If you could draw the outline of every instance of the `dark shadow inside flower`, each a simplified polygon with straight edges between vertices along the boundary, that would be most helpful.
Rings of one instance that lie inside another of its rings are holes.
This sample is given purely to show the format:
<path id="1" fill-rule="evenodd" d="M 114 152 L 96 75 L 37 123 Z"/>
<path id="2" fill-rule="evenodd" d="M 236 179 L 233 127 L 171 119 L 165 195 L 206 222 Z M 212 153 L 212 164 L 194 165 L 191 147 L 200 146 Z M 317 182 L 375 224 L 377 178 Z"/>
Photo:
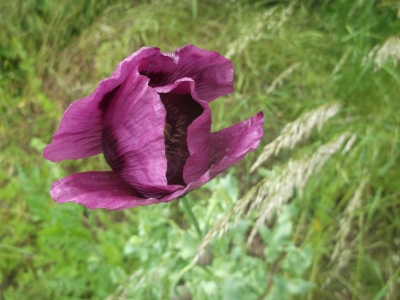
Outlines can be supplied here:
<path id="1" fill-rule="evenodd" d="M 171 70 L 174 66 L 174 62 L 170 57 L 166 56 L 158 56 L 155 58 L 152 57 L 143 59 L 139 62 L 138 69 L 139 74 L 148 77 L 150 80 L 148 84 L 151 87 L 163 86 L 168 84 L 173 83 L 170 76 Z M 169 69 L 165 67 L 171 65 L 172 62 L 172 65 Z"/>
<path id="2" fill-rule="evenodd" d="M 98 106 L 98 107 L 102 112 L 103 117 L 111 101 L 114 97 L 118 91 L 119 87 L 120 89 L 120 84 L 113 89 L 104 95 L 101 101 Z"/>
<path id="3" fill-rule="evenodd" d="M 116 150 L 114 149 L 118 149 L 118 140 L 113 131 L 112 127 L 106 127 L 103 129 L 102 138 L 102 143 L 103 155 L 107 163 L 111 168 L 113 171 L 118 172 L 116 173 L 121 172 L 124 166 L 124 161 L 123 156 L 119 156 Z"/>
<path id="4" fill-rule="evenodd" d="M 156 54 L 141 60 L 138 65 L 138 71 L 140 75 L 148 77 L 150 80 L 148 84 L 151 87 L 155 88 L 172 84 L 178 80 L 186 77 L 196 81 L 199 87 L 201 87 L 201 81 L 204 80 L 203 72 L 207 73 L 207 69 L 214 67 L 214 63 L 210 63 L 208 60 L 213 61 L 214 54 L 211 54 L 212 57 L 202 55 L 198 53 L 190 52 L 189 47 L 188 49 L 184 49 L 179 53 L 174 53 L 170 55 L 165 55 L 161 56 Z M 189 62 L 187 63 L 182 63 L 182 60 Z M 214 74 L 216 72 L 210 72 Z"/>
<path id="5" fill-rule="evenodd" d="M 190 95 L 186 94 L 160 93 L 161 100 L 164 105 L 167 112 L 166 119 L 166 123 L 164 131 L 165 147 L 167 162 L 167 175 L 168 184 L 175 184 L 186 185 L 183 178 L 183 168 L 190 155 L 187 143 L 187 131 L 190 124 L 203 113 L 203 109 Z"/>

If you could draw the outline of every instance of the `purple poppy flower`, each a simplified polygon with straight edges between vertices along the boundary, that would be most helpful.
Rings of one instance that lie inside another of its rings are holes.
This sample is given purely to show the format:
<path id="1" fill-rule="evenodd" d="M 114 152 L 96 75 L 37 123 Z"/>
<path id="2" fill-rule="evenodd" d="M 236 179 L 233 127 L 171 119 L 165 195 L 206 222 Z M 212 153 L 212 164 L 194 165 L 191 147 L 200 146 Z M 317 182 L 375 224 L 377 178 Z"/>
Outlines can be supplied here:
<path id="1" fill-rule="evenodd" d="M 91 209 L 104 208 L 117 210 L 137 206 L 168 202 L 204 184 L 243 158 L 245 154 L 257 148 L 262 135 L 263 113 L 261 112 L 249 119 L 215 133 L 211 133 L 211 113 L 208 102 L 233 91 L 233 67 L 231 62 L 216 52 L 210 52 L 188 44 L 171 54 L 162 53 L 158 48 L 145 47 L 133 53 L 119 64 L 110 78 L 102 80 L 92 94 L 71 104 L 64 114 L 57 132 L 53 136 L 53 140 L 44 150 L 44 157 L 54 162 L 69 159 L 79 159 L 103 153 L 112 171 L 100 172 L 88 172 L 73 174 L 53 183 L 50 194 L 57 203 L 76 202 Z"/>

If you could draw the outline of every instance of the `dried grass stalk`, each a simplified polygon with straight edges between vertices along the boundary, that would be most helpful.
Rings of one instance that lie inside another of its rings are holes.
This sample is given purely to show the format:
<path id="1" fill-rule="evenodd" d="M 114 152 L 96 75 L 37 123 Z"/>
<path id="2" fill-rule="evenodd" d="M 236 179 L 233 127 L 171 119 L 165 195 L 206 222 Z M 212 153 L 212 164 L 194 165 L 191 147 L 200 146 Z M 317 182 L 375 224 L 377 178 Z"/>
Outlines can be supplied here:
<path id="1" fill-rule="evenodd" d="M 343 65 L 344 65 L 348 58 L 351 53 L 352 48 L 348 48 L 335 67 L 332 73 L 333 74 L 337 74 L 341 69 Z"/>
<path id="2" fill-rule="evenodd" d="M 340 106 L 339 102 L 327 105 L 323 105 L 312 111 L 305 113 L 293 122 L 287 124 L 277 138 L 264 147 L 263 151 L 251 168 L 249 172 L 253 172 L 258 167 L 272 156 L 276 155 L 283 149 L 292 149 L 301 141 L 309 137 L 314 127 L 317 127 L 318 131 L 320 131 L 326 121 L 338 113 Z"/>
<path id="3" fill-rule="evenodd" d="M 290 18 L 293 13 L 295 4 L 298 2 L 293 0 L 287 7 L 279 11 L 277 6 L 267 10 L 255 18 L 250 22 L 242 27 L 242 29 L 236 39 L 228 45 L 228 52 L 224 55 L 228 58 L 232 58 L 236 54 L 240 54 L 247 46 L 251 42 L 260 40 L 263 36 L 265 32 L 275 33 L 279 31 L 283 26 Z"/>
<path id="4" fill-rule="evenodd" d="M 302 64 L 298 62 L 293 64 L 288 68 L 281 73 L 278 77 L 273 80 L 271 84 L 266 91 L 266 93 L 267 95 L 273 92 L 275 89 L 283 84 L 283 80 L 286 78 L 298 68 L 298 67 Z"/>
<path id="5" fill-rule="evenodd" d="M 397 66 L 398 60 L 400 60 L 400 38 L 395 36 L 391 36 L 393 37 L 388 38 L 382 46 L 377 45 L 371 50 L 367 56 L 362 59 L 362 66 L 369 60 L 373 59 L 375 66 L 374 71 L 378 71 L 383 66 L 385 62 L 391 59 L 394 66 Z"/>
<path id="6" fill-rule="evenodd" d="M 347 242 L 351 232 L 353 220 L 355 215 L 355 211 L 361 207 L 361 202 L 363 193 L 366 186 L 368 182 L 368 179 L 364 179 L 359 185 L 356 190 L 353 196 L 348 203 L 343 213 L 343 216 L 339 224 L 339 229 L 336 235 L 336 243 L 335 248 L 331 256 L 331 262 L 337 262 L 336 269 L 331 271 L 329 277 L 327 277 L 323 285 L 324 288 L 329 285 L 334 277 L 347 265 L 351 255 L 350 249 L 355 249 L 354 245 L 358 240 L 357 238 L 352 240 L 351 242 Z"/>
<path id="7" fill-rule="evenodd" d="M 205 236 L 199 248 L 203 249 L 210 243 L 213 238 L 217 236 L 221 237 L 228 229 L 231 218 L 235 215 L 235 222 L 238 222 L 245 214 L 247 218 L 251 215 L 256 219 L 255 224 L 248 239 L 248 246 L 252 243 L 253 239 L 259 228 L 269 218 L 279 211 L 284 203 L 294 196 L 295 190 L 302 191 L 311 176 L 319 171 L 325 164 L 343 145 L 350 137 L 350 132 L 345 132 L 330 142 L 319 147 L 311 157 L 303 157 L 298 160 L 289 161 L 287 165 L 282 169 L 277 171 L 273 171 L 250 190 L 235 205 L 225 216 L 216 222 L 212 228 Z"/>
<path id="8" fill-rule="evenodd" d="M 248 239 L 248 244 L 251 244 L 260 226 L 264 224 L 266 220 L 273 216 L 275 212 L 279 212 L 283 204 L 293 197 L 296 190 L 301 193 L 306 184 L 312 175 L 318 173 L 325 164 L 342 146 L 349 137 L 351 133 L 345 132 L 332 141 L 319 147 L 315 153 L 310 157 L 304 157 L 298 160 L 290 161 L 280 174 L 275 174 L 264 179 L 264 184 L 261 185 L 257 193 L 255 200 L 251 203 L 247 216 L 256 211 L 256 221 Z"/>

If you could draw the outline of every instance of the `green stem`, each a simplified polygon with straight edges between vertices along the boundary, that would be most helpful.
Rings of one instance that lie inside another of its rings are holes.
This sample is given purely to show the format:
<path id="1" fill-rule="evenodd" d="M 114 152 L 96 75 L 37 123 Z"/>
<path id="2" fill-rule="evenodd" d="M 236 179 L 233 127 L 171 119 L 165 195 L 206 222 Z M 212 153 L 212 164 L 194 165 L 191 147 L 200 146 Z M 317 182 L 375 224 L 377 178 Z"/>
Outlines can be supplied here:
<path id="1" fill-rule="evenodd" d="M 197 17 L 197 0 L 192 0 L 192 15 L 193 19 L 196 19 Z"/>
<path id="2" fill-rule="evenodd" d="M 202 233 L 196 218 L 190 206 L 186 197 L 185 197 L 180 200 L 182 202 L 185 210 L 188 217 L 194 225 L 196 231 L 198 235 L 200 240 L 202 239 Z M 177 278 L 173 284 L 173 289 L 176 294 L 177 294 L 177 287 L 181 278 L 182 278 L 184 274 L 191 270 L 196 264 L 196 261 L 193 260 L 190 264 L 186 265 L 179 273 L 177 277 Z"/>
<path id="3" fill-rule="evenodd" d="M 199 225 L 195 216 L 190 206 L 186 197 L 182 198 L 183 205 L 189 218 L 193 224 L 198 235 L 200 240 L 202 239 L 202 233 L 200 229 Z"/>
<path id="4" fill-rule="evenodd" d="M 176 280 L 175 281 L 173 285 L 173 289 L 176 295 L 177 293 L 178 295 L 177 287 L 181 278 L 182 278 L 184 274 L 191 270 L 196 264 L 196 263 L 192 261 L 192 262 L 184 267 L 179 273 Z"/>

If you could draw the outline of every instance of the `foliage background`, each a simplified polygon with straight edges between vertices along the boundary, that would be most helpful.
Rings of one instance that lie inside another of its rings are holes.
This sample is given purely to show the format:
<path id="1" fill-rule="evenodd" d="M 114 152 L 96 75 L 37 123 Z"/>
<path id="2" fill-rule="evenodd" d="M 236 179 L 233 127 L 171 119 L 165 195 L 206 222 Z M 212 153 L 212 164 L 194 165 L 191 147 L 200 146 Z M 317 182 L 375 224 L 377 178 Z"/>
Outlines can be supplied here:
<path id="1" fill-rule="evenodd" d="M 400 299 L 400 253 L 399 98 L 400 74 L 397 65 L 400 45 L 396 43 L 400 28 L 397 1 L 337 0 L 270 1 L 266 0 L 200 1 L 128 1 L 16 0 L 1 2 L 0 9 L 0 299 L 185 299 L 173 294 L 185 288 L 197 299 Z M 52 164 L 42 158 L 41 151 L 50 140 L 66 107 L 73 101 L 91 93 L 99 81 L 111 73 L 118 62 L 142 46 L 157 46 L 167 53 L 189 43 L 218 52 L 231 58 L 235 67 L 235 92 L 212 103 L 213 130 L 218 130 L 262 110 L 266 117 L 262 147 L 278 137 L 285 125 L 307 112 L 323 105 L 339 102 L 343 108 L 319 130 L 314 130 L 293 149 L 285 149 L 250 174 L 250 167 L 263 151 L 261 147 L 229 172 L 192 193 L 187 199 L 196 215 L 203 235 L 212 230 L 222 232 L 215 223 L 246 195 L 253 197 L 252 188 L 265 179 L 265 187 L 288 170 L 292 160 L 304 161 L 326 143 L 345 131 L 357 138 L 345 154 L 334 153 L 318 173 L 312 175 L 304 187 L 295 189 L 289 198 L 278 205 L 266 223 L 258 227 L 257 242 L 245 245 L 249 232 L 256 225 L 254 216 L 244 217 L 219 239 L 214 238 L 209 246 L 214 258 L 211 263 L 191 264 L 201 241 L 192 222 L 185 213 L 181 201 L 122 211 L 89 210 L 74 204 L 54 204 L 48 194 L 51 182 L 73 172 L 88 170 L 106 170 L 107 166 L 101 156 L 74 162 Z M 395 41 L 389 50 L 383 47 L 389 41 Z"/>

